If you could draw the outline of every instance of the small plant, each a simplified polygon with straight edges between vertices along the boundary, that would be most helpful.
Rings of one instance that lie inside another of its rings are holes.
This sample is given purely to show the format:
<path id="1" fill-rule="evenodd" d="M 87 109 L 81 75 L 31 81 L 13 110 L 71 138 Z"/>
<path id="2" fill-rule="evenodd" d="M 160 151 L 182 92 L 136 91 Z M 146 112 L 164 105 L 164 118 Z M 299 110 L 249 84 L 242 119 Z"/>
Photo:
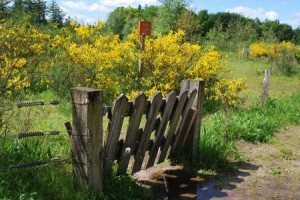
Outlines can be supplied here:
<path id="1" fill-rule="evenodd" d="M 293 71 L 294 64 L 293 62 L 294 60 L 292 54 L 287 51 L 286 49 L 282 49 L 281 55 L 276 58 L 275 57 L 274 63 L 277 68 L 283 73 L 286 75 L 290 75 Z"/>
<path id="2" fill-rule="evenodd" d="M 280 175 L 282 172 L 281 167 L 277 166 L 278 167 L 272 167 L 270 171 L 270 172 L 273 176 Z"/>
<path id="3" fill-rule="evenodd" d="M 289 149 L 284 148 L 280 150 L 280 157 L 285 160 L 290 160 L 294 159 L 294 155 L 292 151 Z"/>

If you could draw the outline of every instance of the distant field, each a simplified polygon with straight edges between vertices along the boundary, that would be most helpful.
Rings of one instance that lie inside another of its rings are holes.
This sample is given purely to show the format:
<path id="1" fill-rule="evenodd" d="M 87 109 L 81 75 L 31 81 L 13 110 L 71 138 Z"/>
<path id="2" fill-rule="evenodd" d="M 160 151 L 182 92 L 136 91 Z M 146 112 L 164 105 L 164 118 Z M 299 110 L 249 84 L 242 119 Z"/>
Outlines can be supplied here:
<path id="1" fill-rule="evenodd" d="M 241 97 L 245 98 L 245 105 L 248 105 L 259 100 L 260 96 L 262 83 L 264 76 L 264 69 L 271 69 L 271 64 L 266 60 L 255 60 L 245 59 L 243 60 L 234 56 L 230 55 L 226 64 L 227 68 L 233 72 L 228 76 L 235 77 L 242 77 L 246 82 L 248 88 L 240 93 Z M 274 98 L 278 98 L 290 96 L 295 93 L 300 92 L 300 64 L 295 64 L 294 69 L 298 72 L 288 76 L 284 75 L 277 69 L 273 69 L 271 76 L 269 90 L 269 97 Z"/>

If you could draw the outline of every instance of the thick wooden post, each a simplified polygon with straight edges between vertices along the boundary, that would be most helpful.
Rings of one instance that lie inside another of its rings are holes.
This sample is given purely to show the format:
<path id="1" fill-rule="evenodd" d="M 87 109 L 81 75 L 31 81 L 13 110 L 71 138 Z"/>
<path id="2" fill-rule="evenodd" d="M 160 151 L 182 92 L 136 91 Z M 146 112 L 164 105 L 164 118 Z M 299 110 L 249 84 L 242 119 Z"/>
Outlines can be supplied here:
<path id="1" fill-rule="evenodd" d="M 205 81 L 201 80 L 183 80 L 181 83 L 181 93 L 187 90 L 192 92 L 195 88 L 197 90 L 197 94 L 195 98 L 191 109 L 193 109 L 197 112 L 195 117 L 195 121 L 191 130 L 188 136 L 188 138 L 185 146 L 191 149 L 189 152 L 192 161 L 196 160 L 198 156 L 199 150 L 200 135 L 201 125 L 201 121 L 203 114 L 204 91 L 205 85 Z"/>
<path id="2" fill-rule="evenodd" d="M 260 104 L 262 108 L 265 102 L 268 97 L 269 83 L 270 78 L 271 70 L 265 70 L 265 74 L 262 87 L 261 99 Z"/>
<path id="3" fill-rule="evenodd" d="M 103 117 L 102 113 L 103 101 L 103 95 L 101 91 L 95 89 L 78 87 L 71 89 L 72 113 L 73 120 L 72 127 L 73 132 L 71 136 L 72 154 L 74 175 L 76 181 L 87 184 L 93 191 L 101 192 L 103 188 L 103 140 Z"/>

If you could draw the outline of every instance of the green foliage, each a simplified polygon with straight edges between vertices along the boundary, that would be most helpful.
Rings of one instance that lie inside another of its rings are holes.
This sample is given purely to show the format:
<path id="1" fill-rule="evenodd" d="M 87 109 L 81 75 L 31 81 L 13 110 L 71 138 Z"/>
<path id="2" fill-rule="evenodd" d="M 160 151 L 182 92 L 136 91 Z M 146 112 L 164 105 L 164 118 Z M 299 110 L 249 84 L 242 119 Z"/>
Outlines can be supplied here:
<path id="1" fill-rule="evenodd" d="M 50 20 L 52 23 L 56 23 L 60 28 L 63 24 L 63 20 L 64 16 L 63 12 L 59 6 L 56 2 L 57 1 L 53 0 L 50 3 L 49 8 L 48 8 Z"/>
<path id="2" fill-rule="evenodd" d="M 201 26 L 199 20 L 198 22 L 197 15 L 193 12 L 188 10 L 184 10 L 179 17 L 176 25 L 178 29 L 181 29 L 185 31 L 185 35 L 184 40 L 187 41 L 196 41 L 197 38 L 199 33 L 200 33 L 199 30 Z"/>
<path id="3" fill-rule="evenodd" d="M 228 21 L 226 27 L 228 28 L 224 28 L 224 26 L 223 22 L 219 21 L 220 24 L 211 29 L 210 30 L 207 34 L 207 40 L 203 42 L 209 45 L 207 46 L 212 45 L 216 46 L 218 50 L 229 52 L 233 52 L 238 53 L 239 50 L 245 47 L 249 47 L 249 45 L 253 42 L 257 40 L 258 36 L 258 34 L 256 30 L 254 25 L 251 22 L 243 20 L 244 19 L 232 19 Z"/>
<path id="4" fill-rule="evenodd" d="M 209 120 L 209 122 L 205 122 L 203 127 L 201 131 L 201 135 L 200 139 L 199 150 L 198 167 L 206 169 L 220 169 L 224 167 L 227 163 L 229 157 L 237 156 L 237 153 L 234 141 L 227 140 L 224 136 L 226 136 L 222 132 L 220 124 L 224 122 L 220 120 L 218 121 Z"/>
<path id="5" fill-rule="evenodd" d="M 279 101 L 280 100 L 268 100 L 262 109 L 258 104 L 250 107 L 251 108 L 237 109 L 232 111 L 228 113 L 218 112 L 210 117 L 211 123 L 213 123 L 212 127 L 227 140 L 243 140 L 255 143 L 260 142 L 268 142 L 272 137 L 278 129 L 287 123 L 299 124 L 300 120 L 298 116 L 300 115 L 300 104 L 296 101 L 300 101 L 300 95 L 295 95 L 287 99 Z"/>
<path id="6" fill-rule="evenodd" d="M 124 175 L 117 175 L 116 170 L 108 174 L 106 174 L 104 181 L 104 193 L 105 199 L 109 200 L 110 199 L 126 199 L 130 200 L 131 199 L 151 199 L 151 191 L 148 190 L 142 187 L 137 185 L 137 184 L 130 176 Z"/>
<path id="7" fill-rule="evenodd" d="M 199 147 L 199 158 L 198 163 L 200 168 L 211 169 L 219 169 L 225 166 L 229 158 L 241 159 L 241 158 L 236 149 L 235 144 L 235 140 L 243 140 L 254 143 L 270 141 L 276 132 L 280 128 L 286 124 L 300 124 L 300 93 L 289 98 L 282 100 L 268 100 L 264 107 L 262 109 L 258 104 L 250 107 L 251 108 L 237 109 L 226 113 L 219 111 L 207 117 L 207 118 L 203 123 L 203 127 L 201 133 Z M 280 150 L 280 156 L 284 159 L 293 159 L 293 154 L 287 149 Z"/>
<path id="8" fill-rule="evenodd" d="M 24 162 L 40 160 L 45 161 L 49 160 L 54 157 L 66 158 L 70 158 L 70 143 L 64 127 L 64 122 L 70 121 L 70 105 L 68 100 L 67 104 L 64 100 L 57 99 L 62 103 L 54 107 L 46 105 L 41 107 L 25 107 L 17 110 L 11 127 L 7 134 L 11 139 L 6 139 L 0 134 L 0 199 L 58 199 L 101 199 L 105 200 L 114 199 L 150 199 L 150 191 L 139 187 L 131 177 L 127 176 L 118 176 L 114 173 L 105 176 L 104 193 L 94 193 L 90 191 L 85 187 L 74 187 L 71 161 L 63 162 L 44 166 L 21 169 L 4 170 L 2 167 L 13 165 L 17 165 Z M 57 130 L 64 131 L 58 136 L 50 136 L 20 139 L 10 137 L 22 131 L 38 131 L 41 130 Z M 38 95 L 31 96 L 27 96 L 27 100 L 31 99 L 35 100 L 42 99 L 48 101 L 58 98 L 51 92 L 47 91 Z"/>
<path id="9" fill-rule="evenodd" d="M 297 61 L 299 65 L 300 63 L 300 49 L 299 49 L 295 51 L 295 58 Z"/>
<path id="10" fill-rule="evenodd" d="M 294 63 L 294 56 L 290 54 L 287 50 L 283 49 L 280 57 L 279 57 L 274 60 L 274 64 L 280 71 L 286 75 L 291 75 L 293 73 Z"/>

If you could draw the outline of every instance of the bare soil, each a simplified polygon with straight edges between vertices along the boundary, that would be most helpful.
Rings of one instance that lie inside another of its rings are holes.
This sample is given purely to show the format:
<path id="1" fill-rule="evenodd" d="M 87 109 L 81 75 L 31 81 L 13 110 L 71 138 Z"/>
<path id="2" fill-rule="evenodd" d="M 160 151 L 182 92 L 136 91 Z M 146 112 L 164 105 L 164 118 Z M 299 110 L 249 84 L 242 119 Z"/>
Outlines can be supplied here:
<path id="1" fill-rule="evenodd" d="M 143 170 L 135 174 L 140 185 L 150 188 L 154 191 L 155 199 L 248 199 L 293 199 L 297 200 L 300 199 L 300 127 L 293 126 L 289 126 L 278 132 L 272 141 L 267 144 L 254 144 L 242 141 L 238 143 L 238 149 L 243 156 L 245 161 L 233 163 L 235 170 L 225 170 L 217 174 L 207 174 L 195 175 L 186 171 L 179 166 L 156 166 L 147 170 Z"/>

